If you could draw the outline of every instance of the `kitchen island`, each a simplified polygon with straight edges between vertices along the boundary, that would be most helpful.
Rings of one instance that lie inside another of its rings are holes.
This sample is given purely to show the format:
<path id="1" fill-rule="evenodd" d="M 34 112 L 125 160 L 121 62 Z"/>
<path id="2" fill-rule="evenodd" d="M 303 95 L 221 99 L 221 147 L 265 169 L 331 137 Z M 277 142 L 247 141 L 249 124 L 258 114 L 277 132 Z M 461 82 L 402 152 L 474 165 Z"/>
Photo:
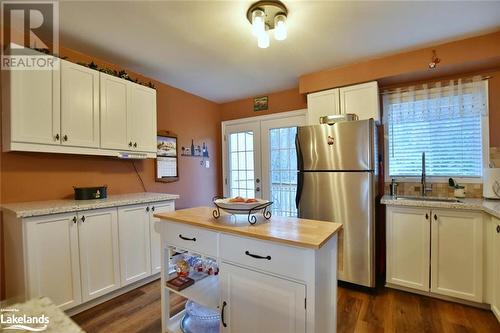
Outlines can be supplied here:
<path id="1" fill-rule="evenodd" d="M 180 327 L 184 311 L 170 318 L 170 292 L 175 292 L 204 306 L 218 311 L 221 316 L 221 332 L 251 333 L 256 332 L 291 333 L 313 333 L 336 332 L 337 286 L 337 236 L 342 224 L 288 217 L 272 217 L 269 221 L 260 217 L 256 225 L 249 225 L 246 216 L 237 217 L 223 213 L 217 220 L 212 216 L 213 208 L 199 207 L 154 215 L 161 220 L 154 226 L 161 235 L 162 253 L 162 332 L 181 332 Z M 165 282 L 175 275 L 172 259 L 180 254 L 189 255 L 217 264 L 220 274 L 208 275 L 198 280 L 191 286 L 180 291 L 172 289 Z"/>

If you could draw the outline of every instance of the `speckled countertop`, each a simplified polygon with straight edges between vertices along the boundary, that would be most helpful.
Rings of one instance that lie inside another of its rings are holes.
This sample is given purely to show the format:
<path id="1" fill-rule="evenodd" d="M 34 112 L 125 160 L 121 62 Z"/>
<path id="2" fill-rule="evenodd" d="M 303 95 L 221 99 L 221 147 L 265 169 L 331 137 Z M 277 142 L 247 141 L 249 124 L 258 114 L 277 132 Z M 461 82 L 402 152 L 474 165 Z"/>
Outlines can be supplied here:
<path id="1" fill-rule="evenodd" d="M 483 211 L 500 219 L 500 200 L 476 199 L 469 198 L 459 199 L 461 202 L 449 202 L 407 199 L 400 197 L 397 198 L 389 195 L 384 195 L 381 200 L 381 203 L 386 205 L 399 206 L 424 207 L 438 208 L 457 209 Z"/>
<path id="2" fill-rule="evenodd" d="M 121 206 L 178 199 L 180 195 L 172 194 L 145 192 L 141 193 L 136 193 L 116 195 L 109 195 L 106 199 L 86 200 L 60 200 L 40 201 L 13 203 L 5 204 L 1 206 L 2 210 L 11 212 L 15 214 L 17 218 L 22 218 L 60 213 L 81 211 L 95 209 Z"/>

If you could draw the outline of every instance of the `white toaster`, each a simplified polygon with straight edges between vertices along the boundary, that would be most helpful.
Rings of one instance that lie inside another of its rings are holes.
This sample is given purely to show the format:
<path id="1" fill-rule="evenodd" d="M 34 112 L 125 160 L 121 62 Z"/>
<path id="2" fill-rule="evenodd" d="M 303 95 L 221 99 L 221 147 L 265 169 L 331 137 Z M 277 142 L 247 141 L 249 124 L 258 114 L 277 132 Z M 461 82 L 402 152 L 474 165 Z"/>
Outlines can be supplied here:
<path id="1" fill-rule="evenodd" d="M 490 199 L 500 199 L 500 168 L 485 168 L 483 171 L 483 197 Z"/>

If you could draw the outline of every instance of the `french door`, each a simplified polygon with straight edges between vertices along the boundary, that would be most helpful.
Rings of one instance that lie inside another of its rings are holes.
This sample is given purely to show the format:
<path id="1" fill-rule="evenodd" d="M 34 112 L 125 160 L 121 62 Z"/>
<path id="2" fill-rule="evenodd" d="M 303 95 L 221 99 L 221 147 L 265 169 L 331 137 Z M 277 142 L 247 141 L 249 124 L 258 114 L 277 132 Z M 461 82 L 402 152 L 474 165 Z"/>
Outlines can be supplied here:
<path id="1" fill-rule="evenodd" d="M 295 147 L 295 137 L 298 127 L 306 124 L 305 113 L 301 112 L 290 112 L 292 113 L 272 116 L 249 118 L 235 122 L 227 122 L 223 124 L 224 138 L 223 147 L 224 169 L 224 195 L 231 197 L 240 196 L 248 198 L 261 198 L 273 201 L 272 214 L 282 216 L 297 216 L 297 211 L 295 203 L 295 195 L 297 187 L 297 159 Z"/>

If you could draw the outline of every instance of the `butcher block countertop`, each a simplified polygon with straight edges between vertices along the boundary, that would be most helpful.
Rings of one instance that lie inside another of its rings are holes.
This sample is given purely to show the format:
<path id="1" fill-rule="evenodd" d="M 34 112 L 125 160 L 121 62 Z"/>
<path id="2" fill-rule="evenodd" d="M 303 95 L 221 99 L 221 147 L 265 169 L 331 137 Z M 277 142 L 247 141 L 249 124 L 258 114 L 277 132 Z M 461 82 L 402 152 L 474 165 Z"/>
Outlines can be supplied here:
<path id="1" fill-rule="evenodd" d="M 221 232 L 280 243 L 304 248 L 319 249 L 334 235 L 341 230 L 342 224 L 338 223 L 328 222 L 290 217 L 272 216 L 269 220 L 265 220 L 260 213 L 255 214 L 258 218 L 258 222 L 254 225 L 250 225 L 247 220 L 247 215 L 242 215 L 235 217 L 229 214 L 222 212 L 219 218 L 215 219 L 212 214 L 214 208 L 206 207 L 196 207 L 176 211 L 156 214 L 154 216 L 164 220 L 172 221 Z"/>

